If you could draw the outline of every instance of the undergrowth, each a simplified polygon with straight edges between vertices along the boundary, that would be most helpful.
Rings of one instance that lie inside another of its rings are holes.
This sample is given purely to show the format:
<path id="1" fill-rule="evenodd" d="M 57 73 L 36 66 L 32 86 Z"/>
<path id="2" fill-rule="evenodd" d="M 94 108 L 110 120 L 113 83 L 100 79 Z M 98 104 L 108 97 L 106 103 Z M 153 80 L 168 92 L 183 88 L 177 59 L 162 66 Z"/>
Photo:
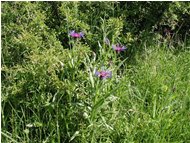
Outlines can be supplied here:
<path id="1" fill-rule="evenodd" d="M 1 132 L 2 138 L 1 142 L 6 143 L 32 143 L 36 142 L 43 143 L 68 143 L 66 142 L 80 143 L 112 143 L 145 142 L 149 143 L 153 142 L 158 143 L 178 142 L 185 143 L 190 142 L 190 55 L 188 33 L 185 36 L 185 40 L 181 40 L 180 32 L 173 35 L 163 35 L 146 30 L 136 33 L 139 26 L 133 25 L 135 29 L 130 29 L 132 22 L 126 23 L 125 19 L 131 17 L 125 14 L 125 7 L 118 2 L 93 2 L 2 2 L 2 54 L 1 60 L 2 64 L 1 75 L 2 82 L 1 107 Z M 72 30 L 84 32 L 84 38 L 74 38 L 68 34 Z M 100 78 L 104 75 L 96 75 L 96 71 L 109 71 L 112 75 L 108 78 Z M 127 47 L 122 51 L 118 51 L 112 47 L 118 43 Z M 142 8 L 142 3 L 138 3 L 132 2 L 133 5 L 126 5 L 127 8 L 136 7 Z M 176 4 L 169 4 L 174 11 Z M 145 3 L 148 5 L 154 7 L 155 3 Z M 109 43 L 104 42 L 107 37 L 109 39 Z M 182 8 L 182 10 L 186 14 L 190 14 Z M 159 8 L 164 3 L 160 3 Z M 152 15 L 147 10 L 147 14 Z M 164 16 L 167 18 L 167 12 Z"/>

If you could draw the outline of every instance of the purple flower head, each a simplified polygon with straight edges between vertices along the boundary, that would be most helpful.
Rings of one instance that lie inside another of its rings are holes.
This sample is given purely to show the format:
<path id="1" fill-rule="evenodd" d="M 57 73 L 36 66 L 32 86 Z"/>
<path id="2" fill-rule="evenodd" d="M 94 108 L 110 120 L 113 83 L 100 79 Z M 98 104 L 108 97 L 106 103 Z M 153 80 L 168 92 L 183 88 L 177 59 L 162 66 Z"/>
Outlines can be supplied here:
<path id="1" fill-rule="evenodd" d="M 103 71 L 96 71 L 95 74 L 97 76 L 101 79 L 111 78 L 112 76 L 112 72 L 111 71 L 107 71 L 101 70 Z"/>
<path id="2" fill-rule="evenodd" d="M 79 33 L 82 38 L 84 38 L 84 34 L 85 33 L 81 32 Z"/>
<path id="3" fill-rule="evenodd" d="M 112 45 L 112 47 L 115 51 L 119 52 L 124 51 L 127 49 L 126 47 L 118 44 L 114 45 Z"/>
<path id="4" fill-rule="evenodd" d="M 71 31 L 69 32 L 69 36 L 73 37 L 74 38 L 84 38 L 84 33 L 82 32 L 78 33 L 74 31 L 76 30 Z"/>

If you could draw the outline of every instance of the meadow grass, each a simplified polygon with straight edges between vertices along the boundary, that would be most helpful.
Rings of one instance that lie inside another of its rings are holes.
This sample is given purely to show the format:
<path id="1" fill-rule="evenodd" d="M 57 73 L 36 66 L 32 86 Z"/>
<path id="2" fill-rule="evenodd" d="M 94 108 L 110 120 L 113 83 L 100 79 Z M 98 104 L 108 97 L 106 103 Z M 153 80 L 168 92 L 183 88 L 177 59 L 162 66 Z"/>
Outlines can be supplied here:
<path id="1" fill-rule="evenodd" d="M 125 17 L 122 13 L 122 8 L 120 3 L 98 3 L 93 7 L 94 3 L 74 3 L 70 2 L 64 3 L 47 3 L 43 2 L 25 3 L 19 2 L 12 3 L 4 2 L 2 38 L 3 45 L 2 64 L 2 68 L 1 73 L 2 77 L 1 116 L 1 127 L 2 143 L 104 143 L 136 143 L 140 142 L 151 143 L 190 143 L 190 52 L 188 44 L 174 39 L 169 40 L 152 37 L 145 31 L 141 32 L 135 37 L 133 33 L 136 30 L 128 28 L 135 26 L 124 21 Z M 75 28 L 84 30 L 85 35 L 85 39 L 75 39 L 67 35 L 69 31 Z M 95 70 L 100 71 L 101 69 L 112 71 L 112 77 L 103 80 L 95 75 Z M 127 50 L 119 53 L 113 50 L 111 45 L 117 43 L 118 41 L 127 46 Z M 104 41 L 107 36 L 110 40 L 111 44 L 107 45 Z M 124 27 L 132 30 L 127 32 Z M 88 8 L 80 10 L 84 6 Z M 89 9 L 91 10 L 92 14 L 88 13 Z M 96 10 L 96 6 L 101 7 Z M 178 42 L 178 44 L 172 42 Z"/>
<path id="2" fill-rule="evenodd" d="M 190 142 L 190 85 L 190 54 L 189 50 L 183 50 L 177 53 L 176 50 L 164 45 L 154 45 L 150 46 L 142 45 L 141 52 L 137 52 L 134 58 L 135 62 L 125 59 L 123 62 L 116 58 L 112 62 L 114 63 L 109 68 L 113 71 L 113 75 L 111 79 L 101 80 L 93 74 L 94 67 L 98 67 L 99 61 L 91 58 L 85 53 L 84 58 L 81 59 L 84 67 L 82 69 L 76 64 L 80 63 L 80 57 L 73 57 L 71 53 L 77 52 L 77 48 L 67 52 L 68 57 L 62 57 L 61 53 L 56 50 L 57 56 L 53 55 L 55 51 L 47 50 L 48 54 L 40 55 L 36 58 L 35 56 L 36 63 L 30 63 L 24 67 L 20 67 L 15 71 L 9 74 L 14 74 L 22 76 L 22 72 L 24 77 L 19 77 L 21 80 L 12 87 L 16 88 L 28 82 L 27 88 L 31 88 L 30 92 L 36 88 L 35 85 L 41 82 L 43 87 L 44 70 L 51 67 L 44 67 L 47 61 L 49 66 L 55 62 L 53 57 L 68 59 L 68 65 L 63 65 L 67 69 L 69 73 L 61 73 L 59 79 L 52 73 L 50 68 L 48 77 L 54 82 L 50 86 L 58 86 L 55 91 L 48 91 L 48 88 L 42 87 L 41 91 L 35 92 L 31 98 L 29 92 L 24 101 L 19 98 L 17 101 L 9 99 L 2 99 L 2 142 L 94 142 L 119 142 L 123 143 L 130 142 L 153 142 L 157 143 L 174 142 Z M 23 99 L 24 95 L 23 91 L 13 91 L 18 92 Z M 38 64 L 41 61 L 40 65 L 35 68 L 34 64 Z M 54 65 L 54 69 L 63 67 Z M 51 57 L 49 61 L 47 55 Z M 19 106 L 13 102 L 18 102 Z M 117 53 L 112 52 L 113 56 Z M 52 82 L 48 80 L 44 82 Z M 40 75 L 43 75 L 41 79 Z"/>

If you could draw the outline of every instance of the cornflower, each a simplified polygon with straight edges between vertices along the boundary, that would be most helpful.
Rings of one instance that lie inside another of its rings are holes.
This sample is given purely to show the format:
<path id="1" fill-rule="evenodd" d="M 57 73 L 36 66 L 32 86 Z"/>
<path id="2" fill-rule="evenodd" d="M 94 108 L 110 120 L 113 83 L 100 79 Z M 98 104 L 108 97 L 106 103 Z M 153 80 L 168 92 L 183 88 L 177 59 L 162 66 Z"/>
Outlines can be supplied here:
<path id="1" fill-rule="evenodd" d="M 108 71 L 104 70 L 101 70 L 103 71 L 96 71 L 95 74 L 97 76 L 101 79 L 111 78 L 112 76 L 112 72 L 107 70 Z"/>
<path id="2" fill-rule="evenodd" d="M 74 38 L 84 38 L 84 33 L 82 32 L 78 32 L 80 33 L 75 32 L 75 30 L 73 30 L 69 32 L 69 36 L 73 37 Z"/>
<path id="3" fill-rule="evenodd" d="M 124 46 L 117 44 L 116 45 L 112 45 L 112 48 L 119 53 L 122 51 L 125 51 L 127 48 Z"/>

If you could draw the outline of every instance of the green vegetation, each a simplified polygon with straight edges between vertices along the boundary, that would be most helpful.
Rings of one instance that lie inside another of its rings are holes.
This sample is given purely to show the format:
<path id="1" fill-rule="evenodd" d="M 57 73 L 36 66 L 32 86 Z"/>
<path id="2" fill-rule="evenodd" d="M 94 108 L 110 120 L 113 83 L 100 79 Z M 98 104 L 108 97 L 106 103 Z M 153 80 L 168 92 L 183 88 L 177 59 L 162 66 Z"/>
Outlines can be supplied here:
<path id="1" fill-rule="evenodd" d="M 1 128 L 2 143 L 79 143 L 136 143 L 140 142 L 151 143 L 190 143 L 190 26 L 190 2 L 2 2 L 1 17 L 2 22 L 1 33 L 2 42 L 1 67 L 2 90 L 1 97 Z M 94 74 L 102 69 L 113 72 L 111 78 L 102 79 Z M 111 47 L 117 43 L 126 46 L 127 50 L 117 52 Z M 68 34 L 73 30 L 84 33 L 84 38 L 75 38 Z M 108 37 L 110 44 L 104 42 Z"/>

